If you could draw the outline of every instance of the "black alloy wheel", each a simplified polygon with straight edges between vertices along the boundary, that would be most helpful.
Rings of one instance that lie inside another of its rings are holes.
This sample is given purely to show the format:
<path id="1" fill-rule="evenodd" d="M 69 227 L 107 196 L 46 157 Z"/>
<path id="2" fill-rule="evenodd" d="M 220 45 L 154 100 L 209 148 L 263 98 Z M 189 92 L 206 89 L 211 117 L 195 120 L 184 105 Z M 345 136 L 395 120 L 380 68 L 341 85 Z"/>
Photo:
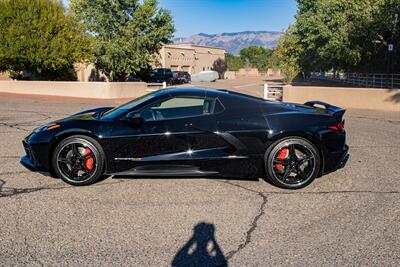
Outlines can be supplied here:
<path id="1" fill-rule="evenodd" d="M 291 137 L 276 142 L 270 146 L 265 155 L 265 166 L 268 178 L 270 179 L 272 183 L 279 187 L 289 189 L 297 189 L 305 187 L 315 179 L 319 172 L 321 165 L 321 161 L 319 153 L 313 144 L 307 140 L 299 137 Z"/>
<path id="2" fill-rule="evenodd" d="M 92 184 L 102 175 L 104 163 L 104 153 L 99 143 L 95 139 L 85 136 L 72 136 L 65 139 L 58 144 L 54 151 L 52 159 L 53 167 L 57 176 L 67 183 L 75 186 Z"/>

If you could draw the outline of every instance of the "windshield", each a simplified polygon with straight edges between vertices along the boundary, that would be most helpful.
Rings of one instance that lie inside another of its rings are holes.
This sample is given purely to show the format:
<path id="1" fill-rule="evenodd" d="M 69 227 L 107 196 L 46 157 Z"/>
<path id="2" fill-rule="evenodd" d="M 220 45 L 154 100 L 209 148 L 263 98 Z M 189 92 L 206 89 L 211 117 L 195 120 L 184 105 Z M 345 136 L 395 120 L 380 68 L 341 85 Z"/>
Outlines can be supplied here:
<path id="1" fill-rule="evenodd" d="M 155 97 L 157 92 L 157 91 L 150 93 L 123 104 L 110 110 L 106 112 L 102 115 L 102 118 L 111 119 L 113 119 L 118 117 L 129 110 L 133 109 L 134 107 L 139 105 Z"/>

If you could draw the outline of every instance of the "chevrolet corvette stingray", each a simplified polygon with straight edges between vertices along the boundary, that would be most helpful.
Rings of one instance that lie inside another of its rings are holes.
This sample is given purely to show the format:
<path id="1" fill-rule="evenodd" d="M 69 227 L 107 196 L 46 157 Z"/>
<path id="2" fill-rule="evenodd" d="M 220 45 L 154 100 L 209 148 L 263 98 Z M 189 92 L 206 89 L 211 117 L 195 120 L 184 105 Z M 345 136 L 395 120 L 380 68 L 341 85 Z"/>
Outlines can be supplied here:
<path id="1" fill-rule="evenodd" d="M 193 176 L 212 177 L 267 178 L 276 186 L 289 189 L 298 189 L 310 184 L 315 178 L 344 167 L 349 157 L 343 118 L 345 110 L 323 102 L 313 101 L 302 104 L 269 101 L 255 97 L 225 90 L 197 88 L 169 88 L 150 93 L 117 107 L 105 107 L 84 111 L 39 127 L 23 140 L 26 155 L 21 158 L 20 163 L 32 171 L 50 172 L 71 185 L 88 185 L 93 183 L 104 174 L 126 176 L 189 177 Z"/>

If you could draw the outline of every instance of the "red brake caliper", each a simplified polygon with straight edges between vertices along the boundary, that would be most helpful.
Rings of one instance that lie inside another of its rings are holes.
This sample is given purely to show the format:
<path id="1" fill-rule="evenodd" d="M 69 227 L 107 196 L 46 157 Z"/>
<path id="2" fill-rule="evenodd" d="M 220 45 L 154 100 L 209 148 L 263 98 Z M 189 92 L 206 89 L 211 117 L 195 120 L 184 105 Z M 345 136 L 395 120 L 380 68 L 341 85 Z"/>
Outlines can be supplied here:
<path id="1" fill-rule="evenodd" d="M 283 160 L 287 158 L 288 150 L 290 149 L 286 148 L 282 148 L 279 152 L 277 157 L 278 158 L 276 159 Z M 275 166 L 279 171 L 282 171 L 283 165 L 279 163 L 276 163 Z"/>
<path id="2" fill-rule="evenodd" d="M 93 169 L 94 159 L 93 157 L 88 157 L 86 160 L 85 165 L 88 170 L 92 170 Z M 84 153 L 84 155 L 88 155 L 89 154 L 93 152 L 89 149 L 91 148 L 86 147 Z"/>

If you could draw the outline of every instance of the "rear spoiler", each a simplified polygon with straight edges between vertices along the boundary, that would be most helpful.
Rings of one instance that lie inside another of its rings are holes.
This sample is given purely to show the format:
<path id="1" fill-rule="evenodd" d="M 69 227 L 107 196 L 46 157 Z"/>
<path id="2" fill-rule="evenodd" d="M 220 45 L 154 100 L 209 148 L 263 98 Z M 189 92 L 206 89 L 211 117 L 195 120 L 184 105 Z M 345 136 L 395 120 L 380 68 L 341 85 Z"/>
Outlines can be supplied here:
<path id="1" fill-rule="evenodd" d="M 309 101 L 305 103 L 304 104 L 304 105 L 316 108 L 319 108 L 314 105 L 319 105 L 324 107 L 325 110 L 337 119 L 341 121 L 346 110 L 336 106 L 331 105 L 327 103 L 320 101 Z"/>

